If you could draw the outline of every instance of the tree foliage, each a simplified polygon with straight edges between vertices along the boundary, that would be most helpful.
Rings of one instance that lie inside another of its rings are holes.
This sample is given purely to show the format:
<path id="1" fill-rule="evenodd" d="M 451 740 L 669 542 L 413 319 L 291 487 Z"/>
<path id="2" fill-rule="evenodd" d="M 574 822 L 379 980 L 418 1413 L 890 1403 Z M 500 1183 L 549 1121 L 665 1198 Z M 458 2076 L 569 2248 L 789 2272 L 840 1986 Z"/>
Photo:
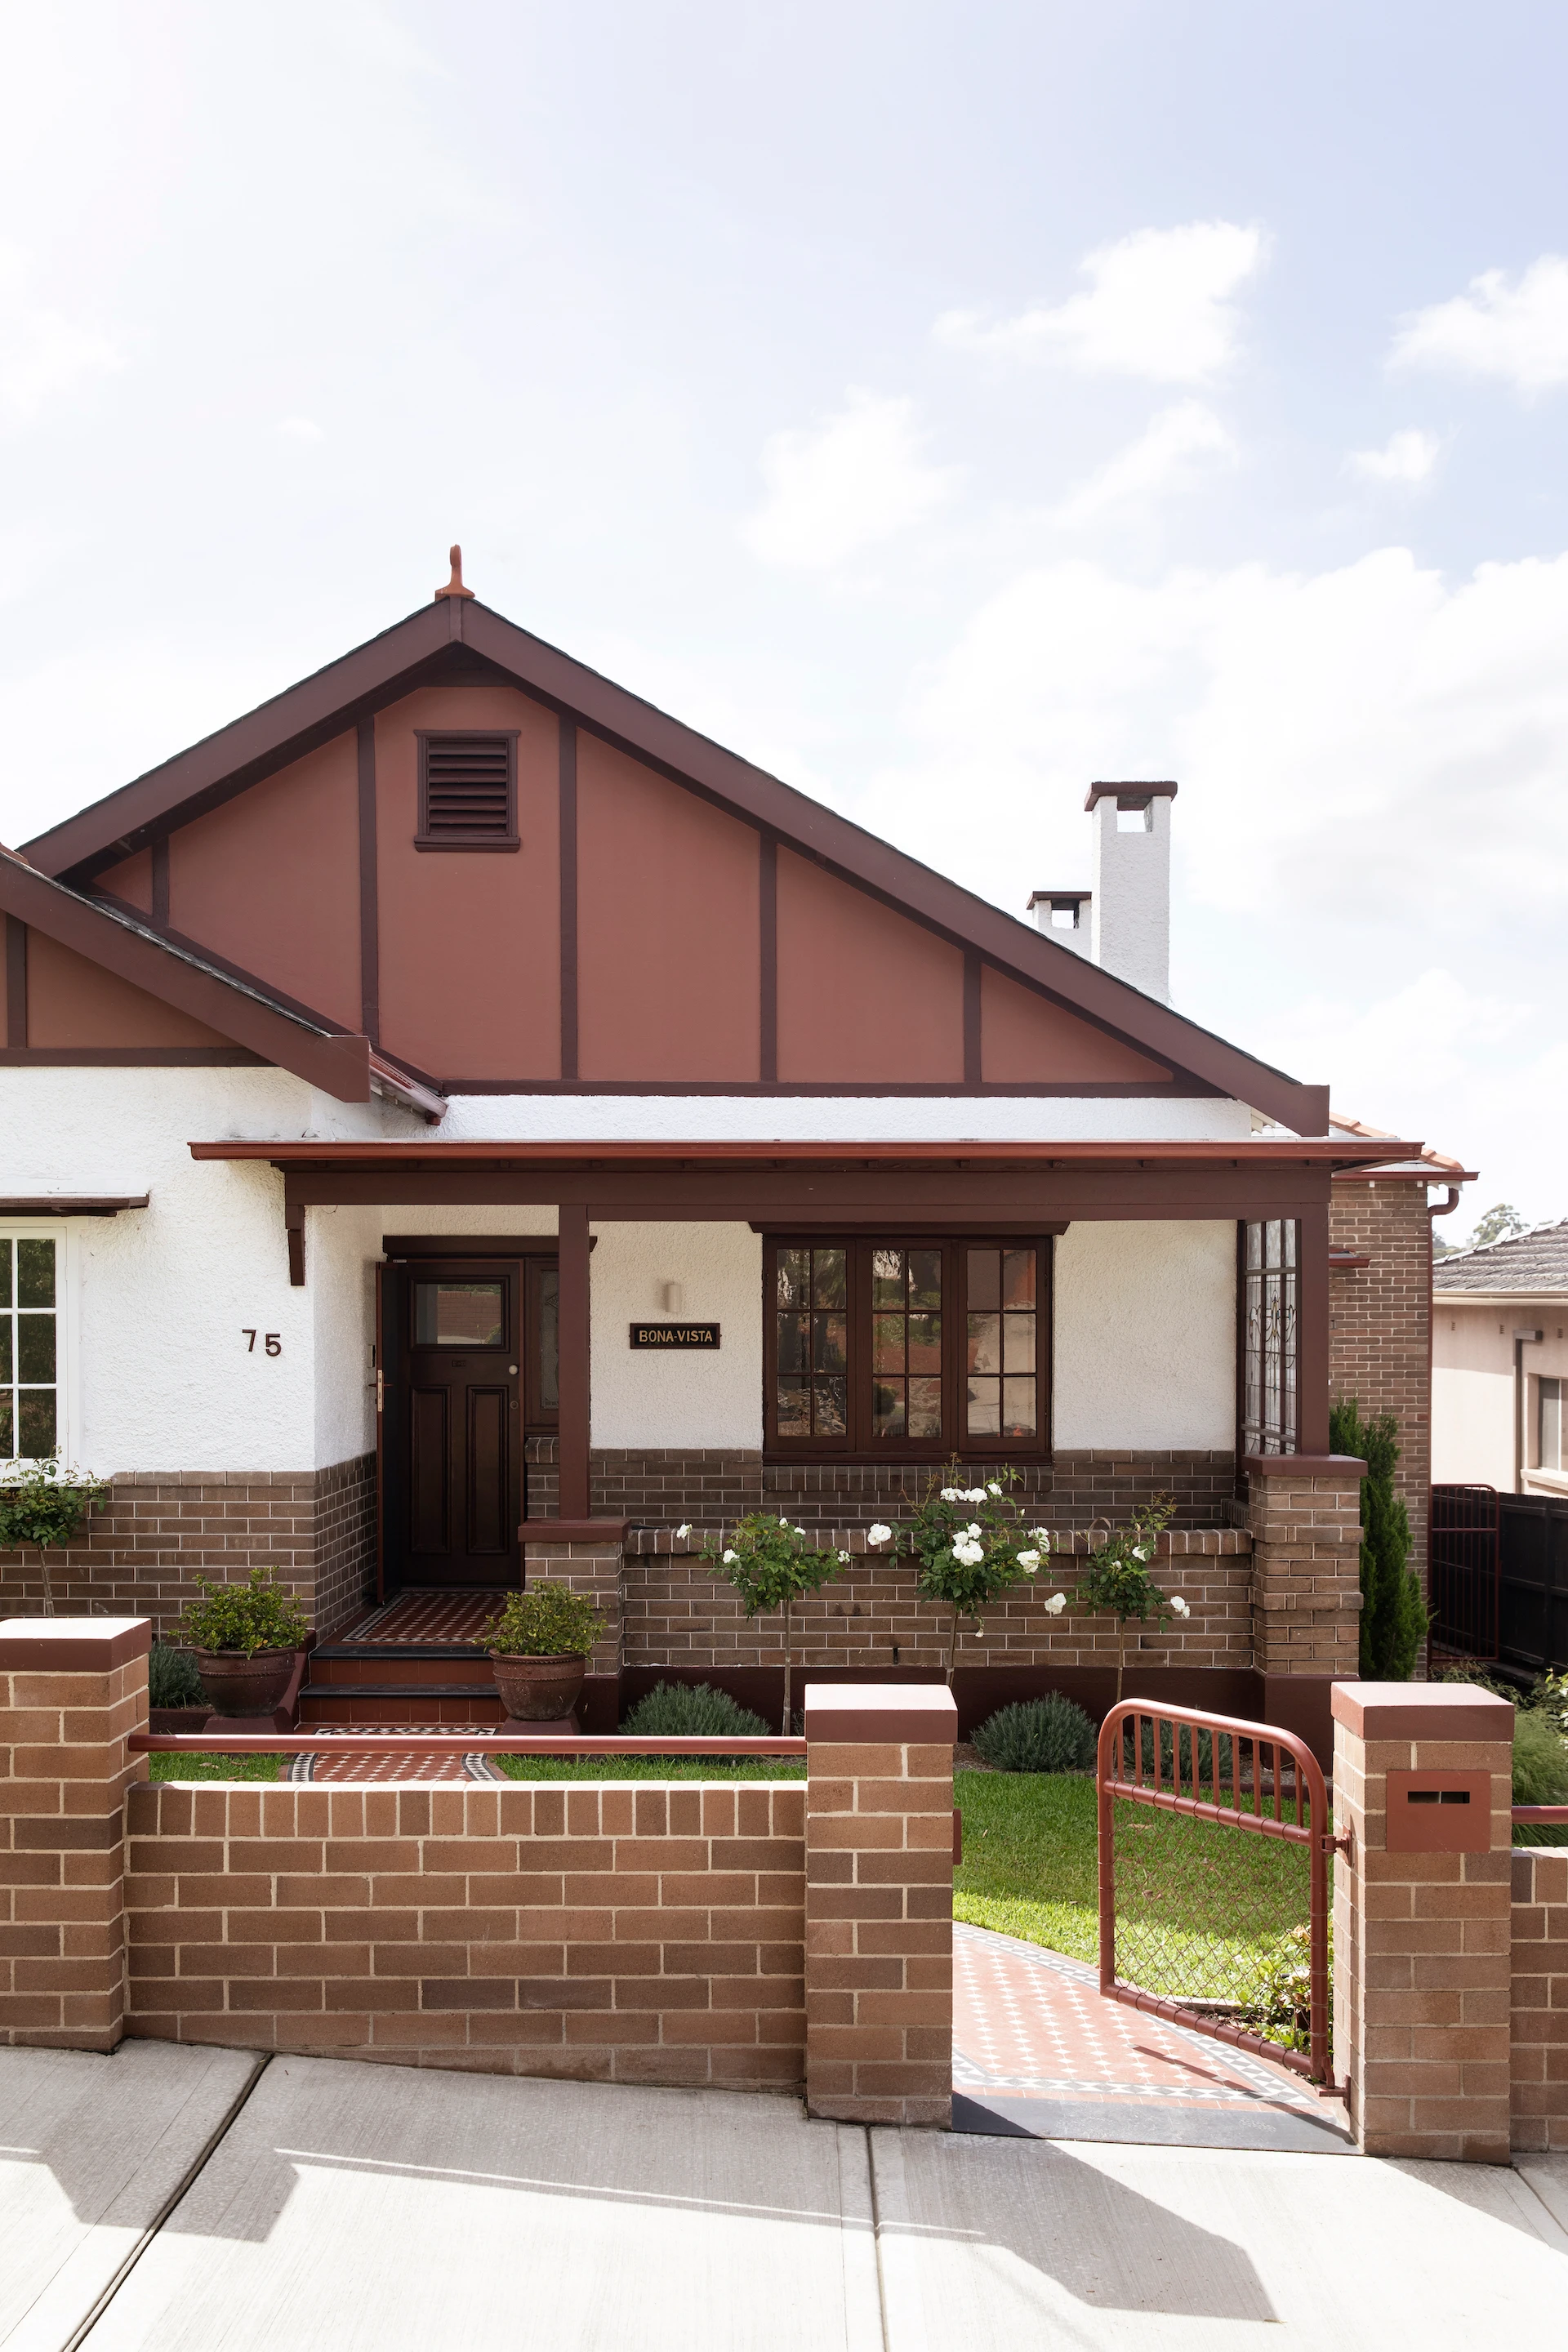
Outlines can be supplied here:
<path id="1" fill-rule="evenodd" d="M 1525 1221 L 1510 1203 L 1497 1203 L 1481 1216 L 1469 1238 L 1468 1247 L 1483 1246 L 1526 1232 L 1528 1228 Z"/>
<path id="2" fill-rule="evenodd" d="M 1331 1409 L 1330 1433 L 1332 1452 L 1363 1459 L 1368 1467 L 1361 1484 L 1360 1577 L 1363 1602 L 1360 1628 L 1360 1674 L 1364 1680 L 1411 1680 L 1427 1632 L 1428 1613 L 1417 1573 L 1407 1565 L 1412 1538 L 1405 1505 L 1394 1490 L 1394 1475 L 1400 1455 L 1396 1422 L 1391 1414 L 1363 1420 L 1356 1399 L 1337 1402 Z"/>
<path id="3" fill-rule="evenodd" d="M 1075 1597 L 1086 1608 L 1112 1614 L 1118 1622 L 1117 1701 L 1122 1696 L 1126 1625 L 1169 1614 L 1188 1615 L 1186 1603 L 1172 1601 L 1153 1581 L 1149 1567 L 1156 1553 L 1159 1538 L 1173 1516 L 1177 1506 L 1173 1497 L 1162 1496 L 1134 1510 L 1128 1525 L 1111 1534 L 1106 1543 L 1089 1555 Z"/>
<path id="4" fill-rule="evenodd" d="M 792 1727 L 791 1613 L 795 1599 L 818 1588 L 847 1565 L 849 1554 L 817 1549 L 805 1528 L 794 1527 L 783 1517 L 758 1512 L 738 1518 L 727 1541 L 721 1535 L 704 1543 L 702 1554 L 713 1574 L 732 1585 L 748 1617 L 779 1609 L 783 1613 L 784 1682 L 783 1732 L 787 1738 Z"/>
<path id="5" fill-rule="evenodd" d="M 27 1461 L 19 1475 L 9 1475 L 0 1489 L 0 1549 L 33 1546 L 38 1551 L 44 1588 L 46 1615 L 55 1614 L 47 1549 L 64 1548 L 73 1540 L 92 1511 L 101 1507 L 109 1489 L 88 1475 L 62 1464 L 57 1454 Z"/>
<path id="6" fill-rule="evenodd" d="M 955 1462 L 932 1476 L 908 1523 L 898 1531 L 896 1549 L 915 1560 L 917 1590 L 922 1599 L 946 1604 L 951 1609 L 946 1677 L 952 1685 L 959 1620 L 975 1617 L 1007 1589 L 1037 1574 L 1050 1543 L 1045 1528 L 1026 1529 L 1019 1509 L 1006 1491 L 1019 1475 L 1010 1469 L 977 1486 L 960 1483 L 963 1475 Z"/>

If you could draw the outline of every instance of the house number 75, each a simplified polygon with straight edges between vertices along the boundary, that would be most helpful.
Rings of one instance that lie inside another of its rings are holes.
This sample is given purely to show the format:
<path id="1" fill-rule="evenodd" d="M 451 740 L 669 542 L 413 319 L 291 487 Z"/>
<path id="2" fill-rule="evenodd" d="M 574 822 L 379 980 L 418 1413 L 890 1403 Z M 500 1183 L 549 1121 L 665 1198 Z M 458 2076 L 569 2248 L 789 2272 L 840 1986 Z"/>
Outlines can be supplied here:
<path id="1" fill-rule="evenodd" d="M 279 1334 L 273 1332 L 262 1334 L 266 1355 L 276 1357 L 281 1353 L 281 1339 Z M 247 1352 L 254 1352 L 258 1333 L 256 1329 L 242 1327 L 243 1334 L 247 1339 Z"/>

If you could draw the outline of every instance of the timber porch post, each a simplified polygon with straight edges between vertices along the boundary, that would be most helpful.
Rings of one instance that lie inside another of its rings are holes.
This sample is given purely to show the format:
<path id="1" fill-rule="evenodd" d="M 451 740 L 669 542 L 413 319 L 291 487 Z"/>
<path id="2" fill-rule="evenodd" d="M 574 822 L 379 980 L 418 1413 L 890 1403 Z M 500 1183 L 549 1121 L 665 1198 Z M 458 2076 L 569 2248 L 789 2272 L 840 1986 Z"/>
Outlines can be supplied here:
<path id="1" fill-rule="evenodd" d="M 586 1521 L 591 1512 L 590 1480 L 591 1412 L 590 1369 L 590 1253 L 588 1209 L 584 1203 L 562 1203 L 559 1208 L 559 1416 L 558 1432 L 559 1488 L 558 1511 L 563 1521 Z"/>

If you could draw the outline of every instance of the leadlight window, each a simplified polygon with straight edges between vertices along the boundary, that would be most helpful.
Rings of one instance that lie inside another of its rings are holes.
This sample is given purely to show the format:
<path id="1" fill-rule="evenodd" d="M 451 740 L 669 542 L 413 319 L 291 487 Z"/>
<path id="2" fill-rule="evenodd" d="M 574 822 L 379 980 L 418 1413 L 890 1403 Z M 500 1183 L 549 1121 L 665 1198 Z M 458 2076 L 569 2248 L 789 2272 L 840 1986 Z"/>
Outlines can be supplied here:
<path id="1" fill-rule="evenodd" d="M 934 1460 L 952 1453 L 979 1458 L 1045 1452 L 1047 1443 L 1049 1244 L 1038 1236 L 967 1241 L 952 1237 L 833 1237 L 770 1238 L 764 1259 L 768 1324 L 764 1421 L 769 1452 L 805 1458 L 817 1454 Z"/>
<path id="2" fill-rule="evenodd" d="M 58 1391 L 58 1284 L 57 1243 L 53 1238 L 36 1236 L 0 1236 L 0 1460 L 44 1458 L 56 1453 L 61 1433 Z"/>
<path id="3" fill-rule="evenodd" d="M 1244 1223 L 1241 1229 L 1242 1415 L 1243 1453 L 1289 1455 L 1298 1451 L 1299 1294 L 1300 1225 L 1295 1220 L 1275 1220 Z"/>

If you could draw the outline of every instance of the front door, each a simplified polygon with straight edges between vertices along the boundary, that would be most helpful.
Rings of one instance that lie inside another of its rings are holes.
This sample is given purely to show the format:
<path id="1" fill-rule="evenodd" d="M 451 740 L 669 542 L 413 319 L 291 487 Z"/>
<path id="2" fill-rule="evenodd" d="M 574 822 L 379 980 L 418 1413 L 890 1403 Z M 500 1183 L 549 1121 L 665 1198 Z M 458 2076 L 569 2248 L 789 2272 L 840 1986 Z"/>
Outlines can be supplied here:
<path id="1" fill-rule="evenodd" d="M 385 1586 L 513 1586 L 521 1582 L 518 1528 L 521 1515 L 523 1458 L 521 1270 L 518 1260 L 422 1260 L 389 1267 L 383 1333 L 384 1365 Z"/>

